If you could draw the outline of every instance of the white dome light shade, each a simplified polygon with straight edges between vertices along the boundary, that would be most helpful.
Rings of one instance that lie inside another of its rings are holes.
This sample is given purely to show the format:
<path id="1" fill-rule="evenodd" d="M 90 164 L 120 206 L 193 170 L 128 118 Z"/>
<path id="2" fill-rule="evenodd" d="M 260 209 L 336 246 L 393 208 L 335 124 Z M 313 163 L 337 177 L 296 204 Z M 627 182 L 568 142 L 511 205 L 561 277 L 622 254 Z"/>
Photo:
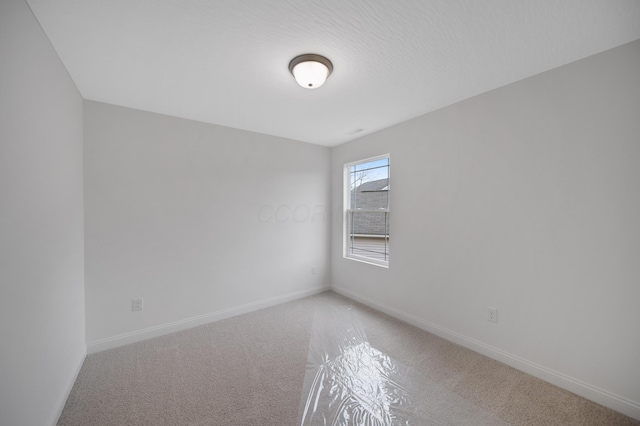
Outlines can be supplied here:
<path id="1" fill-rule="evenodd" d="M 310 61 L 302 62 L 298 64 L 293 68 L 292 73 L 299 85 L 305 88 L 314 89 L 319 87 L 324 84 L 328 75 L 328 69 L 325 65 L 318 62 Z"/>
<path id="2" fill-rule="evenodd" d="M 300 86 L 309 89 L 315 89 L 323 85 L 333 69 L 332 63 L 326 58 L 322 56 L 313 54 L 307 54 L 296 57 L 289 63 L 289 69 Z"/>

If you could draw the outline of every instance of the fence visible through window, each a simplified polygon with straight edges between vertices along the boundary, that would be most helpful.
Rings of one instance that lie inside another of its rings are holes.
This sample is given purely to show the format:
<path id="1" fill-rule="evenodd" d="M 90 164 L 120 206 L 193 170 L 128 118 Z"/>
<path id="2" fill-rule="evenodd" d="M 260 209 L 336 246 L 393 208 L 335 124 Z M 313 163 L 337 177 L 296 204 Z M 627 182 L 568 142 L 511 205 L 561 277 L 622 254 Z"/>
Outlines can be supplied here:
<path id="1" fill-rule="evenodd" d="M 388 231 L 383 235 L 367 234 L 352 232 L 349 233 L 349 242 L 348 249 L 351 254 L 388 262 L 389 258 L 389 236 Z M 363 212 L 350 212 L 350 227 L 354 230 L 354 217 L 357 223 L 358 215 L 384 215 L 381 219 L 386 229 L 388 229 L 388 212 L 381 213 L 375 212 Z"/>

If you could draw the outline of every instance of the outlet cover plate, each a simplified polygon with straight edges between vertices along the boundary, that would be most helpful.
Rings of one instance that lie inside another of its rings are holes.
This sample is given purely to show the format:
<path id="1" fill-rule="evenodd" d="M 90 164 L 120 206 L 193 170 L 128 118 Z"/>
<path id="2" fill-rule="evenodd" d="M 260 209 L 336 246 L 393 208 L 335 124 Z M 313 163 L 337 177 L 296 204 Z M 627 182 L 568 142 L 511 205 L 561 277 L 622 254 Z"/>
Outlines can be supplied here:
<path id="1" fill-rule="evenodd" d="M 498 321 L 498 310 L 495 308 L 491 307 L 487 307 L 487 320 L 491 322 L 497 323 Z"/>
<path id="2" fill-rule="evenodd" d="M 138 298 L 136 299 L 132 299 L 132 305 L 131 307 L 132 311 L 138 311 L 143 309 L 143 300 L 142 298 Z"/>

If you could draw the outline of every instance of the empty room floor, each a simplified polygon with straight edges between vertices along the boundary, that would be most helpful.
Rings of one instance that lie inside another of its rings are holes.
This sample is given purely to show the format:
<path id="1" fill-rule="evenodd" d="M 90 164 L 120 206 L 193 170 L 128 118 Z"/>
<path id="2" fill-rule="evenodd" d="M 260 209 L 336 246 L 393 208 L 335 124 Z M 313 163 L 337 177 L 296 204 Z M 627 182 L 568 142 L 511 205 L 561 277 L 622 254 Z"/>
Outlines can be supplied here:
<path id="1" fill-rule="evenodd" d="M 637 421 L 486 357 L 331 292 L 325 293 L 180 332 L 101 352 L 87 357 L 59 420 L 58 425 L 375 425 L 639 425 Z"/>

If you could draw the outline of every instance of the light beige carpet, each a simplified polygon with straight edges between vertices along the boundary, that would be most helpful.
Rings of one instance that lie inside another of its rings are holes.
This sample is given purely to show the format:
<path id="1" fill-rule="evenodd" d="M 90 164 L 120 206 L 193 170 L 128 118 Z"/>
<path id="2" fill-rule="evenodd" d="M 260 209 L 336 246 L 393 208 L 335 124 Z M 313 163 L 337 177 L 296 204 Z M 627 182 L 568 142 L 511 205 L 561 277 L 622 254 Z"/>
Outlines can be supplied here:
<path id="1" fill-rule="evenodd" d="M 87 357 L 57 425 L 299 425 L 306 405 L 305 424 L 322 424 L 329 419 L 337 424 L 487 425 L 640 425 L 636 421 L 495 361 L 327 291 L 319 295 L 207 325 L 91 355 Z M 328 309 L 347 310 L 356 318 L 357 345 L 368 358 L 359 360 L 360 374 L 337 364 L 335 356 L 327 356 L 327 364 L 331 367 L 323 385 L 313 380 L 313 360 L 323 353 L 326 340 L 337 342 L 340 336 L 319 338 L 318 328 L 327 317 L 317 316 Z M 357 383 L 331 391 L 333 377 L 362 374 L 369 378 L 362 387 L 362 376 Z M 321 411 L 336 407 L 322 402 L 325 397 L 350 403 L 341 405 L 342 420 L 335 420 L 334 414 Z M 395 394 L 379 386 L 376 395 L 370 383 L 392 384 Z M 375 406 L 367 405 L 367 394 L 386 399 Z M 378 410 L 368 417 L 354 417 L 353 413 Z M 379 374 L 380 368 L 389 368 L 390 374 Z M 401 394 L 402 405 L 392 399 Z M 322 396 L 317 399 L 308 398 L 310 394 Z M 403 405 L 411 409 L 398 412 Z M 378 369 L 371 369 L 372 361 Z"/>

